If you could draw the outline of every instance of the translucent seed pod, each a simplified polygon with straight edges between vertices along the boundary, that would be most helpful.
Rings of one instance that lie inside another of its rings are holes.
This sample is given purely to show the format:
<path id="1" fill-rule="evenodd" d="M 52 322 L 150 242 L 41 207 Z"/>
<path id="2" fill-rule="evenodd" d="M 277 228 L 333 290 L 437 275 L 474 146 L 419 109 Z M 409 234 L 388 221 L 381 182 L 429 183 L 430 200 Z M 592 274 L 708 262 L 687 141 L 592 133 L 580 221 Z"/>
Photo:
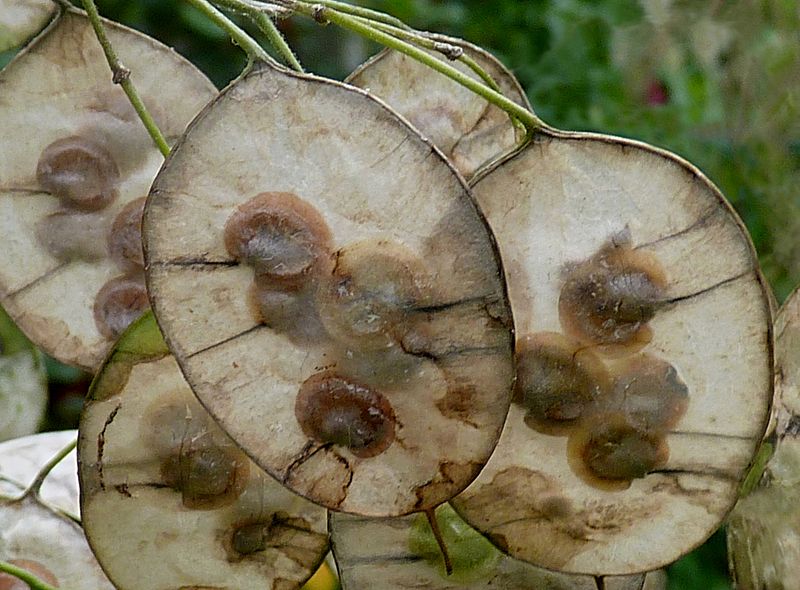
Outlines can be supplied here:
<path id="1" fill-rule="evenodd" d="M 93 371 L 105 355 L 117 330 L 102 330 L 94 318 L 94 308 L 98 292 L 110 279 L 133 269 L 123 260 L 124 268 L 118 268 L 123 249 L 136 259 L 135 244 L 121 245 L 137 237 L 111 237 L 118 228 L 113 224 L 131 202 L 145 195 L 163 159 L 121 88 L 112 82 L 108 64 L 88 19 L 80 11 L 63 8 L 53 22 L 0 72 L 3 96 L 0 112 L 0 226 L 4 240 L 4 255 L 0 260 L 0 291 L 6 310 L 35 344 L 62 362 Z M 110 22 L 104 24 L 110 40 L 126 67 L 133 71 L 139 93 L 169 142 L 181 134 L 190 120 L 217 92 L 203 74 L 168 48 L 139 33 Z M 0 22 L 8 14 L 1 8 Z"/>
<path id="2" fill-rule="evenodd" d="M 78 451 L 82 514 L 86 536 L 102 567 L 119 590 L 173 590 L 177 588 L 299 588 L 315 571 L 328 551 L 325 510 L 290 492 L 263 472 L 222 432 L 192 394 L 172 356 L 168 352 L 150 312 L 132 325 L 121 337 L 92 385 L 81 419 Z"/>

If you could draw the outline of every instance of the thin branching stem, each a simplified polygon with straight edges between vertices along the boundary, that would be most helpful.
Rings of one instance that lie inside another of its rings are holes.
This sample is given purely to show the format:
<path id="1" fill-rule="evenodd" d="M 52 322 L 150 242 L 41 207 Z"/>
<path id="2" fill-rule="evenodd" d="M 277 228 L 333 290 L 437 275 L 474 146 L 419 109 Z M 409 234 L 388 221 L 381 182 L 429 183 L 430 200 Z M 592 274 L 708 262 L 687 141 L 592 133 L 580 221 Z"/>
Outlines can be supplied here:
<path id="1" fill-rule="evenodd" d="M 43 482 L 53 469 L 59 463 L 71 452 L 76 448 L 77 442 L 77 438 L 63 448 L 40 469 L 35 478 L 22 495 L 21 499 L 38 496 Z"/>
<path id="2" fill-rule="evenodd" d="M 374 23 L 381 23 L 405 30 L 410 31 L 414 30 L 399 19 L 390 15 L 374 10 L 349 4 L 338 0 L 319 0 L 314 3 L 350 15 L 365 18 Z"/>
<path id="3" fill-rule="evenodd" d="M 364 23 L 393 36 L 423 48 L 438 52 L 452 61 L 460 61 L 478 75 L 489 87 L 497 92 L 502 92 L 494 78 L 479 65 L 471 56 L 464 52 L 461 46 L 436 39 L 417 31 L 404 29 L 378 22 L 371 22 L 366 19 L 360 19 Z"/>
<path id="4" fill-rule="evenodd" d="M 27 584 L 31 590 L 59 590 L 42 580 L 27 570 L 24 569 L 4 561 L 0 561 L 0 572 L 5 572 Z"/>
<path id="5" fill-rule="evenodd" d="M 131 104 L 157 147 L 165 158 L 169 154 L 170 148 L 164 136 L 144 104 L 131 79 L 131 71 L 122 64 L 107 36 L 100 16 L 93 0 L 82 0 L 83 5 L 112 72 L 112 79 L 115 84 L 119 84 L 127 96 Z"/>
<path id="6" fill-rule="evenodd" d="M 479 95 L 506 112 L 513 118 L 521 122 L 527 130 L 527 135 L 531 136 L 535 131 L 549 127 L 534 113 L 519 105 L 480 81 L 474 79 L 451 65 L 408 42 L 395 37 L 366 23 L 362 19 L 341 13 L 318 4 L 294 1 L 293 6 L 296 11 L 311 17 L 320 22 L 329 22 L 352 31 L 368 39 L 405 54 L 451 79 Z"/>
<path id="7" fill-rule="evenodd" d="M 194 6 L 227 33 L 233 41 L 246 52 L 251 61 L 256 60 L 272 63 L 275 63 L 270 55 L 256 41 L 218 9 L 208 0 L 185 0 L 189 3 Z M 228 7 L 246 11 L 250 8 L 249 4 L 242 2 L 226 0 L 219 2 Z"/>
<path id="8" fill-rule="evenodd" d="M 234 10 L 251 19 L 259 29 L 267 38 L 278 53 L 288 65 L 297 71 L 304 72 L 303 67 L 267 12 L 256 5 L 238 0 L 212 0 L 218 6 Z M 231 22 L 226 26 L 216 18 L 212 18 L 218 25 L 226 29 L 234 40 L 247 51 L 252 59 L 264 59 L 260 52 L 250 52 L 234 35 L 228 26 L 236 26 Z M 241 34 L 247 34 L 240 30 Z"/>

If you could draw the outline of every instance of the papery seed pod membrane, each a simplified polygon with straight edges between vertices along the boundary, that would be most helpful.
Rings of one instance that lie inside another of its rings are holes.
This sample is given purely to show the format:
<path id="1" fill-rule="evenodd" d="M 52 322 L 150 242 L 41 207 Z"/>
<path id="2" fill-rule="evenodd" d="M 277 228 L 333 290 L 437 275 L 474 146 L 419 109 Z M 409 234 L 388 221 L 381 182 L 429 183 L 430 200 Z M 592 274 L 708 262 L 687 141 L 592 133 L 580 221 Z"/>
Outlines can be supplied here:
<path id="1" fill-rule="evenodd" d="M 81 494 L 81 511 L 87 537 L 101 565 L 120 590 L 173 590 L 177 588 L 299 588 L 321 563 L 328 547 L 324 509 L 296 496 L 264 473 L 222 432 L 192 394 L 161 337 L 150 312 L 132 325 L 121 337 L 94 382 L 81 419 L 79 446 Z"/>
<path id="2" fill-rule="evenodd" d="M 773 413 L 775 428 L 771 436 L 763 443 L 761 452 L 765 460 L 754 464 L 748 478 L 758 485 L 739 500 L 728 521 L 727 534 L 729 561 L 736 587 L 742 590 L 755 590 L 763 588 L 797 588 L 797 565 L 800 561 L 800 546 L 797 542 L 797 532 L 800 522 L 798 482 L 800 484 L 800 442 L 798 438 L 800 419 L 800 291 L 795 289 L 778 312 L 775 323 L 776 349 L 776 387 Z"/>
<path id="3" fill-rule="evenodd" d="M 62 449 L 77 438 L 77 430 L 40 433 L 4 441 L 0 445 L 0 496 L 10 498 L 19 496 L 34 479 L 41 468 Z M 49 472 L 40 489 L 40 498 L 46 504 L 71 515 L 79 515 L 79 492 L 77 474 L 76 452 L 72 451 Z"/>
<path id="4" fill-rule="evenodd" d="M 390 50 L 385 50 L 363 64 L 347 78 L 346 82 L 365 89 L 384 100 L 406 118 L 441 150 L 467 179 L 471 177 L 479 167 L 514 147 L 521 137 L 506 113 L 464 87 L 404 54 Z M 493 79 L 508 98 L 524 107 L 529 107 L 526 95 L 512 73 L 493 56 L 475 45 L 440 35 L 429 35 L 433 40 L 456 48 L 472 59 Z M 447 60 L 442 53 L 431 52 L 434 56 L 447 62 L 473 78 L 480 80 L 479 75 L 462 62 Z"/>
<path id="5" fill-rule="evenodd" d="M 432 590 L 468 589 L 473 590 L 596 590 L 600 587 L 611 590 L 639 590 L 658 587 L 654 574 L 599 578 L 564 574 L 546 570 L 503 554 L 485 538 L 461 519 L 448 504 L 436 508 L 436 518 L 453 570 L 446 572 L 442 551 L 425 515 L 413 515 L 404 517 L 373 519 L 334 513 L 329 515 L 329 527 L 334 555 L 340 575 L 343 590 L 355 590 L 366 588 L 377 590 L 399 590 L 417 588 Z"/>
<path id="6" fill-rule="evenodd" d="M 120 87 L 112 83 L 108 65 L 88 19 L 79 11 L 66 10 L 0 73 L 0 83 L 4 87 L 0 116 L 0 215 L 5 254 L 0 263 L 0 295 L 9 314 L 34 343 L 62 362 L 92 370 L 99 364 L 114 338 L 141 310 L 129 303 L 113 309 L 97 300 L 99 290 L 116 277 L 142 270 L 139 223 L 142 199 L 163 159 Z M 104 27 L 121 59 L 136 77 L 137 88 L 165 136 L 172 141 L 216 91 L 198 70 L 164 46 L 132 30 L 107 22 Z M 97 322 L 94 311 L 99 305 L 114 316 Z"/>
<path id="7" fill-rule="evenodd" d="M 169 345 L 196 394 L 229 435 L 261 466 L 291 489 L 332 509 L 374 515 L 404 514 L 440 504 L 468 484 L 493 449 L 509 402 L 512 377 L 511 322 L 493 240 L 463 183 L 442 157 L 393 112 L 357 89 L 326 80 L 264 67 L 233 84 L 197 119 L 159 175 L 147 203 L 143 225 L 149 289 L 155 312 Z M 233 138 L 258 148 L 244 160 L 229 150 Z"/>
<path id="8" fill-rule="evenodd" d="M 114 590 L 113 586 L 104 575 L 87 544 L 81 528 L 69 514 L 49 505 L 64 506 L 71 512 L 78 512 L 73 507 L 77 500 L 77 489 L 75 483 L 75 456 L 73 453 L 46 476 L 41 496 L 33 489 L 26 491 L 14 490 L 0 498 L 0 561 L 8 562 L 32 573 L 52 586 L 60 588 L 80 588 L 90 590 Z M 74 442 L 75 431 L 60 433 L 47 433 L 4 442 L 0 447 L 0 476 L 6 485 L 22 484 L 26 489 L 38 477 L 38 473 L 63 446 L 64 439 Z M 8 590 L 24 590 L 29 586 L 10 574 L 0 573 L 0 588 Z"/>
<path id="9" fill-rule="evenodd" d="M 0 0 L 0 53 L 20 45 L 44 27 L 49 20 L 53 17 L 58 7 L 56 3 L 51 0 Z"/>
<path id="10" fill-rule="evenodd" d="M 597 135 L 542 132 L 533 143 L 478 179 L 473 190 L 494 231 L 509 274 L 509 293 L 517 329 L 517 390 L 499 446 L 475 483 L 451 502 L 459 513 L 507 554 L 550 569 L 593 575 L 625 575 L 661 567 L 697 546 L 716 529 L 737 498 L 737 491 L 764 431 L 772 390 L 770 300 L 748 234 L 719 191 L 692 166 L 672 154 L 639 143 Z"/>
<path id="11" fill-rule="evenodd" d="M 0 414 L 0 441 L 28 435 L 37 431 L 46 411 L 47 399 L 47 377 L 42 356 L 13 323 L 4 311 L 0 308 L 0 406 L 3 410 Z"/>

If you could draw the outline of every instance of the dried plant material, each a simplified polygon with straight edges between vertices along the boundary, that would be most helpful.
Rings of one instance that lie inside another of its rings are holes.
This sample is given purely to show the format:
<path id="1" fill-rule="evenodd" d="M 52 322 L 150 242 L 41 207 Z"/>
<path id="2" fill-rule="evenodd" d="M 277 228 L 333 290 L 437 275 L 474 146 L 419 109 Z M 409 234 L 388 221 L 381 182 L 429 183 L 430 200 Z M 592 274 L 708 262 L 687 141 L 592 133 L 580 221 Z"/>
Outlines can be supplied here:
<path id="1" fill-rule="evenodd" d="M 451 502 L 464 518 L 510 555 L 553 570 L 594 575 L 625 575 L 661 567 L 689 551 L 714 532 L 737 498 L 737 490 L 765 429 L 772 388 L 770 303 L 751 243 L 741 223 L 717 189 L 692 166 L 673 155 L 639 143 L 597 135 L 560 133 L 556 136 L 544 135 L 475 182 L 474 192 L 496 234 L 509 279 L 509 294 L 517 328 L 519 384 L 528 387 L 528 400 L 517 394 L 496 452 L 473 485 Z M 563 366 L 558 379 L 542 380 L 539 391 L 529 385 L 554 366 Z M 538 412 L 549 418 L 550 429 L 530 417 Z"/>
<path id="2" fill-rule="evenodd" d="M 521 138 L 506 113 L 469 90 L 402 53 L 390 50 L 384 50 L 359 67 L 347 78 L 347 82 L 367 90 L 384 100 L 406 118 L 441 150 L 467 179 L 471 177 L 481 166 L 514 147 Z M 472 59 L 493 79 L 508 98 L 524 107 L 529 108 L 527 97 L 512 73 L 493 56 L 481 48 L 463 41 L 439 35 L 429 35 L 433 40 L 456 48 Z M 455 61 L 449 63 L 478 80 L 479 76 L 464 63 Z M 446 59 L 441 53 L 431 52 L 439 59 Z"/>
<path id="3" fill-rule="evenodd" d="M 773 410 L 775 430 L 762 447 L 762 453 L 774 452 L 765 464 L 756 462 L 750 475 L 760 484 L 738 502 L 728 521 L 727 531 L 730 567 L 738 589 L 745 590 L 794 590 L 800 587 L 796 569 L 800 561 L 800 542 L 797 535 L 800 525 L 800 441 L 797 436 L 800 432 L 800 290 L 795 290 L 780 310 L 775 321 L 776 353 L 776 404 Z"/>
<path id="4" fill-rule="evenodd" d="M 399 515 L 436 506 L 466 487 L 493 450 L 509 403 L 512 376 L 511 325 L 498 257 L 490 233 L 463 183 L 440 155 L 395 114 L 360 90 L 330 81 L 263 67 L 230 87 L 194 124 L 156 180 L 145 211 L 144 232 L 149 289 L 155 312 L 169 345 L 195 393 L 229 435 L 261 466 L 291 489 L 332 509 L 378 516 Z"/>
<path id="5" fill-rule="evenodd" d="M 44 503 L 40 498 L 40 486 L 51 478 L 44 475 L 50 467 L 50 456 L 43 457 L 46 451 L 51 450 L 54 442 L 61 443 L 65 437 L 74 443 L 74 432 L 62 433 L 50 433 L 3 443 L 3 451 L 17 451 L 12 459 L 3 453 L 0 468 L 4 477 L 6 472 L 24 480 L 25 490 L 0 499 L 0 560 L 30 571 L 53 586 L 60 588 L 79 588 L 89 590 L 115 590 L 113 586 L 104 575 L 87 544 L 82 530 L 72 517 Z M 59 504 L 65 499 L 60 496 L 66 492 L 71 496 L 66 503 L 71 504 L 76 500 L 74 453 L 71 460 L 60 462 L 56 467 L 62 473 L 55 475 L 56 480 L 45 494 L 52 495 Z M 22 590 L 28 587 L 10 574 L 0 573 L 0 588 L 11 590 Z M 44 471 L 30 475 L 30 459 L 42 461 L 35 469 Z M 66 469 L 71 467 L 71 477 L 66 476 Z"/>
<path id="6" fill-rule="evenodd" d="M 35 343 L 60 361 L 94 371 L 116 336 L 145 306 L 141 253 L 136 252 L 140 231 L 133 217 L 141 214 L 141 201 L 163 160 L 120 87 L 113 84 L 106 60 L 87 19 L 79 11 L 66 10 L 0 74 L 4 100 L 0 108 L 0 227 L 5 238 L 4 256 L 0 262 L 0 295 L 8 312 Z M 163 132 L 171 141 L 181 134 L 189 121 L 216 93 L 212 85 L 198 70 L 164 46 L 132 30 L 106 22 L 109 38 L 127 67 L 135 73 L 137 87 Z M 96 301 L 99 291 L 117 276 L 138 270 L 139 297 L 122 305 L 105 305 Z"/>
<path id="7" fill-rule="evenodd" d="M 51 0 L 0 0 L 0 52 L 6 51 L 23 43 L 44 27 L 48 21 L 52 18 L 57 10 L 57 4 Z"/>
<path id="8" fill-rule="evenodd" d="M 438 590 L 468 589 L 473 590 L 638 590 L 663 588 L 656 579 L 650 580 L 655 574 L 600 578 L 562 574 L 542 569 L 503 554 L 475 530 L 458 517 L 451 507 L 445 504 L 436 509 L 436 517 L 452 566 L 452 574 L 446 573 L 441 550 L 425 516 L 417 515 L 395 518 L 374 519 L 334 513 L 328 517 L 333 550 L 344 590 L 401 590 L 405 589 Z"/>
<path id="9" fill-rule="evenodd" d="M 148 313 L 126 331 L 104 364 L 91 390 L 81 419 L 79 447 L 82 514 L 87 537 L 105 571 L 120 590 L 168 590 L 205 587 L 234 589 L 269 588 L 299 588 L 321 563 L 328 549 L 325 510 L 290 492 L 255 466 L 213 421 L 193 395 L 160 336 L 152 314 Z"/>
<path id="10" fill-rule="evenodd" d="M 77 430 L 40 433 L 0 442 L 0 496 L 9 497 L 18 496 L 35 478 L 39 470 L 62 449 L 77 438 Z M 79 515 L 79 489 L 78 485 L 76 452 L 73 450 L 51 470 L 40 489 L 40 499 L 49 506 L 71 515 Z"/>
<path id="11" fill-rule="evenodd" d="M 0 441 L 25 436 L 36 432 L 45 414 L 48 396 L 46 372 L 42 356 L 19 330 L 4 311 L 0 308 L 0 410 Z"/>

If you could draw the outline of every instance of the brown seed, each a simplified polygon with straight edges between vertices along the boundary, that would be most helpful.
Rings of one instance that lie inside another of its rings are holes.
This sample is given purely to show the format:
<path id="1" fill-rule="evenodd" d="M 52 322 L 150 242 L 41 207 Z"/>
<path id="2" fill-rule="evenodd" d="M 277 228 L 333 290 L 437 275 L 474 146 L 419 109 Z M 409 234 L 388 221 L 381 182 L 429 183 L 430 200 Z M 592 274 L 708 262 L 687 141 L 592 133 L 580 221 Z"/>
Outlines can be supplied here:
<path id="1" fill-rule="evenodd" d="M 666 278 L 658 262 L 650 255 L 632 249 L 628 241 L 620 242 L 612 240 L 601 248 L 598 253 L 568 270 L 559 298 L 559 313 L 562 326 L 567 333 L 587 342 L 603 346 L 618 346 L 637 349 L 651 341 L 652 334 L 647 324 L 655 314 L 663 297 Z"/>
<path id="2" fill-rule="evenodd" d="M 256 276 L 251 288 L 251 301 L 257 316 L 263 324 L 276 331 L 286 334 L 294 343 L 313 343 L 318 344 L 324 341 L 326 337 L 325 329 L 319 318 L 315 305 L 313 289 L 303 288 L 296 290 L 287 290 L 275 286 L 270 279 Z"/>
<path id="3" fill-rule="evenodd" d="M 406 328 L 405 321 L 412 310 L 420 305 L 426 286 L 425 274 L 421 260 L 397 243 L 381 240 L 362 242 L 348 246 L 337 253 L 335 269 L 329 282 L 318 291 L 318 306 L 321 319 L 331 336 L 355 348 L 365 350 L 387 348 L 400 341 Z"/>
<path id="4" fill-rule="evenodd" d="M 54 574 L 46 567 L 38 561 L 23 559 L 9 559 L 8 563 L 25 570 L 33 574 L 41 580 L 57 588 L 59 587 L 58 581 Z M 0 590 L 29 590 L 30 586 L 21 580 L 6 573 L 0 573 Z"/>
<path id="5" fill-rule="evenodd" d="M 107 246 L 111 257 L 124 271 L 129 272 L 144 269 L 141 224 L 146 198 L 142 197 L 130 202 L 120 211 L 114 220 L 108 235 Z"/>
<path id="6" fill-rule="evenodd" d="M 101 261 L 107 254 L 105 243 L 109 229 L 109 217 L 101 213 L 91 213 L 67 211 L 59 211 L 41 218 L 36 224 L 35 231 L 37 241 L 52 255 L 59 260 L 67 262 L 78 260 L 89 262 Z"/>
<path id="7" fill-rule="evenodd" d="M 78 136 L 71 136 L 53 142 L 43 150 L 37 165 L 37 179 L 42 188 L 63 201 L 67 205 L 86 211 L 96 211 L 109 205 L 118 196 L 117 188 L 120 181 L 120 175 L 118 167 L 112 156 L 104 146 L 89 138 Z"/>
<path id="8" fill-rule="evenodd" d="M 150 306 L 144 282 L 141 278 L 130 276 L 120 276 L 109 281 L 101 288 L 96 297 L 94 307 L 94 315 L 96 324 L 101 334 L 111 340 L 115 339 Z"/>
<path id="9" fill-rule="evenodd" d="M 601 489 L 618 490 L 627 488 L 632 480 L 645 477 L 649 472 L 662 466 L 666 463 L 669 453 L 666 443 L 662 435 L 642 430 L 630 423 L 624 415 L 610 413 L 591 416 L 572 432 L 568 441 L 568 461 L 574 472 L 586 482 Z"/>
<path id="10" fill-rule="evenodd" d="M 291 193 L 275 192 L 264 192 L 242 204 L 226 223 L 224 237 L 229 254 L 254 267 L 257 276 L 283 288 L 296 288 L 312 277 L 330 265 L 331 235 L 326 222 L 313 206 Z"/>
<path id="11" fill-rule="evenodd" d="M 649 355 L 638 355 L 616 367 L 612 394 L 605 407 L 624 413 L 628 420 L 638 428 L 648 433 L 664 433 L 675 426 L 686 411 L 689 401 L 688 389 L 673 366 L 662 360 Z"/>
<path id="12" fill-rule="evenodd" d="M 221 446 L 210 440 L 192 437 L 179 446 L 162 462 L 161 473 L 165 483 L 171 488 L 181 492 L 184 506 L 191 509 L 213 509 L 233 502 L 241 493 L 249 472 L 247 460 L 239 450 L 231 446 Z"/>
<path id="13" fill-rule="evenodd" d="M 608 390 L 608 375 L 602 363 L 593 352 L 577 341 L 554 332 L 543 332 L 522 337 L 518 340 L 516 355 L 516 380 L 513 400 L 527 409 L 525 420 L 527 425 L 539 431 L 552 434 L 558 434 L 581 418 Z"/>
<path id="14" fill-rule="evenodd" d="M 373 389 L 353 381 L 332 371 L 328 371 L 311 376 L 302 384 L 295 405 L 295 415 L 304 433 L 309 437 L 323 444 L 330 443 L 345 447 L 357 457 L 366 458 L 375 456 L 385 451 L 394 442 L 396 421 L 392 406 L 384 396 Z"/>

